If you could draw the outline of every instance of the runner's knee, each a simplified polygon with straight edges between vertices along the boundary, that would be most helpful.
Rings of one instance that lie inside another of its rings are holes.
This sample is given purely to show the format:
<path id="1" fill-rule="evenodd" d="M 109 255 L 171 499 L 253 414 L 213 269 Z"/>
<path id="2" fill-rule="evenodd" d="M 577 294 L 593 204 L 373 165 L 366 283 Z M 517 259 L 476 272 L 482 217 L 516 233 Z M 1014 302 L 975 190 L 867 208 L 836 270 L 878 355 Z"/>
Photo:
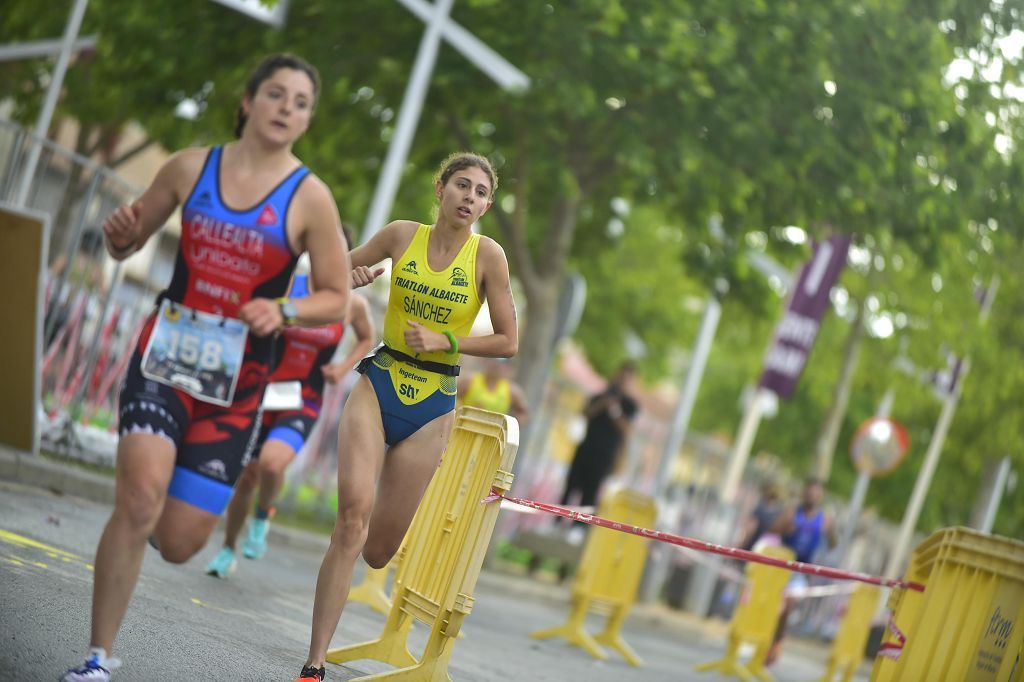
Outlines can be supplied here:
<path id="1" fill-rule="evenodd" d="M 364 559 L 369 566 L 375 569 L 379 569 L 384 567 L 388 564 L 400 547 L 400 540 L 398 543 L 383 541 L 376 539 L 368 539 L 365 544 L 362 553 Z"/>
<path id="2" fill-rule="evenodd" d="M 372 509 L 369 505 L 350 505 L 340 505 L 334 531 L 332 535 L 332 542 L 346 548 L 351 548 L 355 547 L 362 548 L 366 540 L 368 531 L 370 514 Z"/>
<path id="3" fill-rule="evenodd" d="M 235 485 L 235 491 L 236 495 L 240 491 L 247 492 L 253 490 L 258 484 L 261 466 L 248 466 L 243 469 Z"/>
<path id="4" fill-rule="evenodd" d="M 133 530 L 148 536 L 154 529 L 160 516 L 166 495 L 165 490 L 153 482 L 139 482 L 119 485 L 115 503 L 115 514 L 128 524 Z"/>
<path id="5" fill-rule="evenodd" d="M 201 550 L 205 542 L 205 538 L 198 540 L 187 537 L 178 537 L 174 538 L 162 538 L 158 540 L 161 557 L 169 563 L 180 564 L 185 562 Z"/>

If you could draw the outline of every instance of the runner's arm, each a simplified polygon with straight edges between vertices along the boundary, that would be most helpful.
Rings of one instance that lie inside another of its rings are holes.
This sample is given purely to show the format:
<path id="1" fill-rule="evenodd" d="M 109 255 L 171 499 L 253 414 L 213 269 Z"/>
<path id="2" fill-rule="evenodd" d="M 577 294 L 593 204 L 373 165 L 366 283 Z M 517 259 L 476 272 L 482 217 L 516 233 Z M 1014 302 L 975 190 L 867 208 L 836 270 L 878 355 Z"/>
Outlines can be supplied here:
<path id="1" fill-rule="evenodd" d="M 373 346 L 376 339 L 376 330 L 369 309 L 369 304 L 365 298 L 357 294 L 352 294 L 349 307 L 349 323 L 356 335 L 357 340 L 345 358 L 333 365 L 342 376 L 352 369 L 360 360 L 367 355 Z"/>
<path id="2" fill-rule="evenodd" d="M 503 250 L 497 243 L 487 237 L 482 237 L 478 249 L 478 270 L 482 272 L 482 283 L 480 290 L 488 305 L 493 334 L 481 336 L 469 336 L 457 338 L 460 353 L 483 357 L 512 357 L 518 352 L 518 328 L 516 308 L 510 282 L 507 259 Z"/>
<path id="3" fill-rule="evenodd" d="M 142 248 L 151 236 L 166 223 L 177 206 L 185 201 L 182 187 L 201 171 L 206 152 L 200 149 L 189 149 L 175 153 L 160 168 L 150 185 L 136 201 L 129 205 L 124 205 L 115 210 L 104 222 L 105 245 L 110 256 L 116 260 L 124 260 Z"/>
<path id="4" fill-rule="evenodd" d="M 530 412 L 524 393 L 519 385 L 514 382 L 510 382 L 511 410 L 512 416 L 516 418 L 521 424 L 526 422 L 529 418 Z"/>
<path id="5" fill-rule="evenodd" d="M 376 266 L 386 259 L 393 259 L 401 255 L 410 243 L 418 225 L 412 221 L 399 220 L 391 222 L 379 231 L 365 243 L 352 250 L 350 254 L 350 260 L 353 272 L 353 286 L 358 287 L 368 285 L 384 272 L 385 268 Z"/>
<path id="6" fill-rule="evenodd" d="M 789 506 L 785 511 L 780 514 L 778 518 L 771 526 L 769 532 L 782 536 L 789 535 L 795 530 L 795 520 L 796 506 Z"/>
<path id="7" fill-rule="evenodd" d="M 350 281 L 350 269 L 347 248 L 342 237 L 337 207 L 327 186 L 317 178 L 309 178 L 315 182 L 304 183 L 300 188 L 304 196 L 303 212 L 305 228 L 302 234 L 302 248 L 309 253 L 313 291 L 309 296 L 293 300 L 297 313 L 297 323 L 302 326 L 317 326 L 343 320 L 346 316 L 351 292 Z"/>
<path id="8" fill-rule="evenodd" d="M 474 374 L 460 374 L 457 381 L 457 398 L 463 399 L 468 392 L 472 382 Z"/>

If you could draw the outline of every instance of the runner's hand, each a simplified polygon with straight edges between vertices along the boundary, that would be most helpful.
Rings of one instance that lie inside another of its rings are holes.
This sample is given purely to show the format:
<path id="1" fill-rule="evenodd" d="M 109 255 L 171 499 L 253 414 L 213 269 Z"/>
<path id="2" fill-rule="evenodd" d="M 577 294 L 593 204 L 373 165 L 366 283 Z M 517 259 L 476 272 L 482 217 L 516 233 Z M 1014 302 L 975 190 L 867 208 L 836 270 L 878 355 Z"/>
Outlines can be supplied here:
<path id="1" fill-rule="evenodd" d="M 103 223 L 104 236 L 114 251 L 122 252 L 127 250 L 137 243 L 141 235 L 141 226 L 140 217 L 143 205 L 140 199 L 129 205 L 122 205 L 109 215 Z"/>
<path id="2" fill-rule="evenodd" d="M 404 333 L 405 342 L 410 348 L 416 352 L 448 351 L 451 347 L 451 343 L 447 336 L 431 330 L 416 322 L 411 320 L 407 320 L 408 327 Z"/>
<path id="3" fill-rule="evenodd" d="M 381 267 L 374 270 L 366 266 L 358 266 L 352 268 L 352 288 L 357 288 L 371 284 L 379 276 L 384 273 L 385 268 Z"/>
<path id="4" fill-rule="evenodd" d="M 321 370 L 326 381 L 330 384 L 337 384 L 347 374 L 347 370 L 339 363 L 333 363 L 322 366 Z"/>
<path id="5" fill-rule="evenodd" d="M 284 319 L 278 303 L 272 300 L 263 298 L 255 298 L 242 305 L 238 314 L 239 319 L 243 321 L 256 336 L 267 336 L 284 327 Z"/>

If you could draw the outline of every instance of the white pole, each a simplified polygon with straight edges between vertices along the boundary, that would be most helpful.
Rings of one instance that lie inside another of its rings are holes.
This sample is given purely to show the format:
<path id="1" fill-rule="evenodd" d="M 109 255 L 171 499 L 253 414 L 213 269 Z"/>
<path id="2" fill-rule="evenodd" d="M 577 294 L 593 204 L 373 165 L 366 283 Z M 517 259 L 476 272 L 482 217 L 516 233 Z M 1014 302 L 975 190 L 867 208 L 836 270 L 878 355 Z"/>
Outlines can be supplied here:
<path id="1" fill-rule="evenodd" d="M 669 470 L 684 440 L 713 342 L 721 315 L 721 305 L 713 294 L 708 298 L 680 398 L 675 411 L 665 443 L 655 484 L 656 497 L 663 497 L 668 487 Z"/>
<path id="2" fill-rule="evenodd" d="M 897 578 L 901 569 L 926 496 L 940 457 L 943 444 L 957 407 L 962 387 L 970 368 L 970 357 L 965 357 L 955 384 L 945 399 L 935 428 L 930 441 L 898 534 L 896 543 L 890 556 L 884 575 L 891 578 Z"/>
<path id="3" fill-rule="evenodd" d="M 838 547 L 840 551 L 840 566 L 845 565 L 853 535 L 861 514 L 864 502 L 871 478 L 871 474 L 862 469 L 859 471 L 851 497 L 847 515 Z M 894 398 L 894 391 L 890 388 L 885 393 L 874 415 L 879 418 L 889 418 Z"/>
<path id="4" fill-rule="evenodd" d="M 437 0 L 433 7 L 433 12 L 420 43 L 410 79 L 404 94 L 394 133 L 371 203 L 362 234 L 362 243 L 366 242 L 385 225 L 391 210 L 421 111 L 441 41 L 441 30 L 450 13 L 454 0 Z"/>
<path id="5" fill-rule="evenodd" d="M 530 78 L 502 57 L 496 52 L 454 21 L 445 21 L 442 29 L 442 35 L 446 42 L 504 89 L 516 91 L 526 90 L 530 84 Z M 397 0 L 407 9 L 425 23 L 429 21 L 434 6 L 424 0 Z"/>
<path id="6" fill-rule="evenodd" d="M 41 140 L 46 137 L 60 93 L 72 51 L 82 23 L 88 0 L 75 0 L 65 28 L 60 50 L 43 105 L 35 125 L 35 138 L 29 141 L 30 151 L 22 174 L 21 183 L 14 202 L 15 206 L 22 207 L 26 205 L 42 149 Z"/>
<path id="7" fill-rule="evenodd" d="M 963 358 L 959 376 L 954 375 L 955 383 L 945 398 L 942 409 L 930 442 L 898 535 L 897 540 L 885 571 L 885 577 L 897 578 L 901 568 L 926 495 L 936 468 L 943 444 L 957 406 L 961 394 L 961 390 L 970 368 L 970 356 Z M 986 293 L 979 316 L 980 322 L 985 325 L 990 314 L 1000 282 L 998 276 L 993 276 Z"/>
<path id="8" fill-rule="evenodd" d="M 656 498 L 659 502 L 659 511 L 663 514 L 670 508 L 668 496 L 669 489 L 669 473 L 685 437 L 721 314 L 721 305 L 713 294 L 708 298 L 682 391 L 665 443 L 654 489 Z M 658 550 L 653 554 L 650 571 L 644 587 L 643 599 L 648 602 L 656 600 L 668 573 L 670 555 L 667 547 L 659 545 Z M 667 519 L 662 518 L 659 526 L 663 527 Z"/>
<path id="9" fill-rule="evenodd" d="M 47 39 L 27 42 L 8 43 L 0 46 L 0 62 L 15 61 L 48 56 L 59 55 L 63 40 L 55 39 Z M 95 48 L 97 39 L 95 35 L 81 37 L 75 40 L 72 47 L 75 53 L 87 49 Z"/>
<path id="10" fill-rule="evenodd" d="M 990 491 L 982 521 L 978 528 L 981 532 L 990 533 L 1004 492 L 1011 468 L 1009 457 L 1003 457 L 998 465 L 994 483 Z"/>
<path id="11" fill-rule="evenodd" d="M 771 391 L 762 387 L 758 387 L 749 404 L 738 431 L 737 438 L 722 487 L 720 499 L 723 505 L 729 505 L 733 504 L 737 495 L 746 463 L 764 411 L 771 398 Z"/>

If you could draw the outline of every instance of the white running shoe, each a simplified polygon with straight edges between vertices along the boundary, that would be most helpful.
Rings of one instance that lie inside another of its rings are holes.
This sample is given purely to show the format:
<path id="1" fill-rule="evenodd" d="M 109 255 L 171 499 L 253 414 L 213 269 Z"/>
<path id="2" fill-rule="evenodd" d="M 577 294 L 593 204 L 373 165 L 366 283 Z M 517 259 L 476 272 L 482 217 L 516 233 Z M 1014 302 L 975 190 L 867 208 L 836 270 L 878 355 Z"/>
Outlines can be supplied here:
<path id="1" fill-rule="evenodd" d="M 116 658 L 108 658 L 100 651 L 94 649 L 82 665 L 67 670 L 58 682 L 108 682 L 111 678 L 111 671 L 121 667 L 121 661 Z"/>

